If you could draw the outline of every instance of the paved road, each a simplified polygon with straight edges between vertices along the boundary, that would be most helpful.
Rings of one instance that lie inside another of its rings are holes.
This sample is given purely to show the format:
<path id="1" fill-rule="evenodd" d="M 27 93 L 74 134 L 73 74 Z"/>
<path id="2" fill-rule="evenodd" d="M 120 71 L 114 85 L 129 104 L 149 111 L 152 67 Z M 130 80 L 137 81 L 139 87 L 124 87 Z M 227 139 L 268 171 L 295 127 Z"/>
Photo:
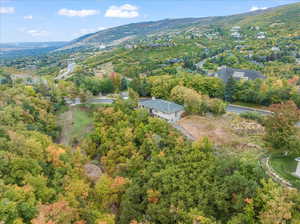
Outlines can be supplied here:
<path id="1" fill-rule="evenodd" d="M 231 112 L 239 114 L 249 112 L 254 112 L 258 113 L 262 115 L 268 115 L 272 113 L 272 112 L 267 110 L 263 110 L 252 108 L 245 107 L 234 105 L 229 105 L 226 110 L 227 112 Z M 300 127 L 300 121 L 295 125 L 298 127 Z"/>
<path id="2" fill-rule="evenodd" d="M 70 73 L 71 74 L 73 72 L 76 65 L 75 63 L 70 63 L 72 64 L 68 64 L 67 71 L 60 75 L 55 78 L 56 80 L 59 79 L 66 79 Z"/>
<path id="3" fill-rule="evenodd" d="M 103 98 L 96 98 L 95 99 L 91 99 L 87 102 L 89 103 L 96 104 L 98 103 L 101 104 L 111 104 L 115 101 L 113 99 Z"/>
<path id="4" fill-rule="evenodd" d="M 252 108 L 244 107 L 230 104 L 230 106 L 229 104 L 226 110 L 228 112 L 238 113 L 239 114 L 249 112 L 256 112 L 263 115 L 268 115 L 272 113 L 271 111 L 263 110 Z"/>
<path id="5" fill-rule="evenodd" d="M 263 115 L 268 115 L 272 113 L 271 111 L 263 110 L 252 108 L 240 106 L 229 104 L 226 110 L 227 112 L 231 112 L 239 114 L 249 112 L 256 112 Z M 88 103 L 97 104 L 111 104 L 115 101 L 113 100 L 115 99 L 102 97 L 100 98 L 95 98 L 88 100 Z M 77 101 L 78 102 L 71 104 L 73 105 L 77 105 L 81 103 Z M 148 99 L 141 99 L 138 101 L 142 102 Z M 299 121 L 296 125 L 296 126 L 300 127 L 300 123 Z"/>

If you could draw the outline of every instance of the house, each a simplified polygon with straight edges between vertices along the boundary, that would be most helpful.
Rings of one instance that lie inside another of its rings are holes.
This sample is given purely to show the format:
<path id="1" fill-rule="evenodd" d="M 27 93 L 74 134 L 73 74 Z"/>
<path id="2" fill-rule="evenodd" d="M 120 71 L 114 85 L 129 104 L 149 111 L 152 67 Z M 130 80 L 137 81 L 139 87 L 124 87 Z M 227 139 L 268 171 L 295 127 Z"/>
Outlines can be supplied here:
<path id="1" fill-rule="evenodd" d="M 214 74 L 214 77 L 217 77 L 223 79 L 224 82 L 226 83 L 230 77 L 232 77 L 237 80 L 246 80 L 244 81 L 250 80 L 261 79 L 265 79 L 265 76 L 261 75 L 263 74 L 259 72 L 254 70 L 246 70 L 230 68 L 225 66 L 224 66 L 220 68 L 218 72 Z"/>
<path id="2" fill-rule="evenodd" d="M 238 32 L 233 32 L 231 35 L 232 37 L 237 38 L 241 38 L 241 34 Z"/>
<path id="3" fill-rule="evenodd" d="M 99 47 L 99 49 L 105 49 L 107 47 L 103 44 L 100 44 Z"/>
<path id="4" fill-rule="evenodd" d="M 279 49 L 281 48 L 277 47 L 274 46 L 270 49 L 275 52 L 279 52 L 281 50 Z"/>
<path id="5" fill-rule="evenodd" d="M 144 108 L 149 111 L 150 114 L 166 120 L 171 123 L 174 123 L 178 121 L 181 117 L 184 112 L 184 107 L 173 102 L 168 101 L 159 99 L 150 99 L 152 100 L 148 100 L 139 102 L 139 106 L 140 108 Z"/>
<path id="6" fill-rule="evenodd" d="M 183 59 L 177 58 L 172 58 L 174 59 L 170 59 L 164 62 L 167 64 L 172 64 L 179 63 L 183 62 Z"/>
<path id="7" fill-rule="evenodd" d="M 259 32 L 257 35 L 257 39 L 265 39 L 266 37 L 265 32 Z"/>
<path id="8" fill-rule="evenodd" d="M 232 27 L 230 31 L 233 32 L 237 32 L 242 28 L 239 26 L 235 26 L 233 27 Z"/>

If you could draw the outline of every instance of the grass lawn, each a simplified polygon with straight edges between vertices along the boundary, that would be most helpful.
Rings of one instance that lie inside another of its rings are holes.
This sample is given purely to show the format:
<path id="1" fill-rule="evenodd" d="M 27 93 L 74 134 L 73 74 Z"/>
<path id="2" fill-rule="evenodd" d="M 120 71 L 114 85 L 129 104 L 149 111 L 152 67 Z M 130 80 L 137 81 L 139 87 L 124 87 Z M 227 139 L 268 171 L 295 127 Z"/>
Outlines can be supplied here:
<path id="1" fill-rule="evenodd" d="M 88 134 L 91 129 L 93 124 L 93 119 L 92 110 L 90 110 L 84 106 L 77 106 L 72 108 L 60 115 L 60 124 L 62 127 L 62 131 L 61 136 L 60 143 L 65 145 L 69 145 L 69 146 L 73 144 L 75 139 L 79 140 Z"/>
<path id="2" fill-rule="evenodd" d="M 278 174 L 282 177 L 287 180 L 292 184 L 299 189 L 300 189 L 300 178 L 298 178 L 292 175 L 292 173 L 296 171 L 297 162 L 295 160 L 296 157 L 292 156 L 272 155 L 270 159 L 270 164 L 272 167 L 276 172 Z"/>
<path id="3" fill-rule="evenodd" d="M 74 111 L 73 118 L 73 123 L 71 133 L 71 135 L 75 137 L 80 136 L 86 133 L 82 133 L 82 131 L 86 130 L 89 126 L 91 126 L 93 121 L 92 114 L 86 111 L 79 109 L 78 109 Z"/>

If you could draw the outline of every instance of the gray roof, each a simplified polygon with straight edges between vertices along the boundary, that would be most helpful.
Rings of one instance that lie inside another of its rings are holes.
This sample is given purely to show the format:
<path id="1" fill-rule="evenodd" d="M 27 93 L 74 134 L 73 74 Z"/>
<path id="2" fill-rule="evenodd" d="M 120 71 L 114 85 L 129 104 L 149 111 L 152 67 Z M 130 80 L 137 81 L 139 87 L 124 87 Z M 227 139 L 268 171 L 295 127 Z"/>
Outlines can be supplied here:
<path id="1" fill-rule="evenodd" d="M 161 112 L 168 113 L 174 113 L 179 111 L 183 111 L 184 109 L 184 107 L 173 102 L 168 101 L 159 99 L 154 99 L 156 100 L 150 100 L 144 101 L 139 103 L 140 105 L 150 109 L 154 109 Z"/>
<path id="2" fill-rule="evenodd" d="M 235 79 L 241 80 L 244 79 L 250 80 L 261 79 L 265 79 L 265 76 L 261 75 L 263 74 L 259 72 L 254 70 L 249 70 L 235 69 L 227 67 L 220 69 L 215 75 L 215 76 L 224 80 L 224 82 L 227 82 L 230 77 L 232 77 Z"/>

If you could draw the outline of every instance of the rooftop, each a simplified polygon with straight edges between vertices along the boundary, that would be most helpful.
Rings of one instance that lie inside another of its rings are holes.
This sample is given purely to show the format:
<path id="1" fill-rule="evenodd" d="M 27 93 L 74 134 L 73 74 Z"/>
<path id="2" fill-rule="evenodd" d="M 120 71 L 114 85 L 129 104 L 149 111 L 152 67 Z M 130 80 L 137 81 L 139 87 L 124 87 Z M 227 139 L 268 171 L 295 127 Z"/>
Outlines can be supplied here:
<path id="1" fill-rule="evenodd" d="M 183 111 L 184 109 L 184 107 L 173 102 L 168 101 L 159 99 L 155 99 L 153 100 L 149 100 L 141 102 L 140 101 L 140 105 L 144 106 L 145 107 L 150 109 L 154 109 L 161 112 L 168 113 L 174 113 L 179 111 Z"/>
<path id="2" fill-rule="evenodd" d="M 265 79 L 265 76 L 260 72 L 254 70 L 250 70 L 236 69 L 227 67 L 223 67 L 214 75 L 217 77 L 223 79 L 226 83 L 230 77 L 232 77 L 236 79 L 254 80 L 257 79 Z"/>

